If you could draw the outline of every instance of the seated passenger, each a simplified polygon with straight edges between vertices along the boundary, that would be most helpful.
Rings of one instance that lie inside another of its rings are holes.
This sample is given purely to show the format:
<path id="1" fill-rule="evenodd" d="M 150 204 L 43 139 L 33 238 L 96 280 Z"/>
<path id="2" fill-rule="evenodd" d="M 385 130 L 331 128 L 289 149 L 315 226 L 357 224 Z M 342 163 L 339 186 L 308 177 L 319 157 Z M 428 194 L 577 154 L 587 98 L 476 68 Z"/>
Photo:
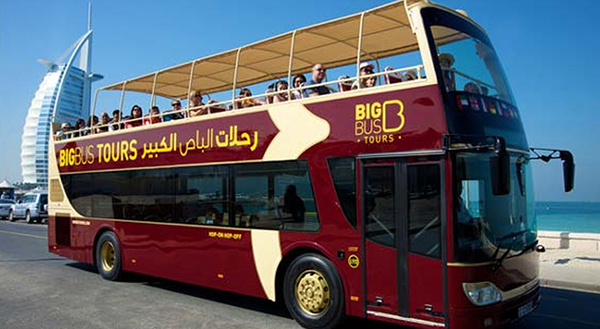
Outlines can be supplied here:
<path id="1" fill-rule="evenodd" d="M 285 81 L 281 80 L 276 83 L 276 89 L 279 93 L 276 94 L 273 98 L 273 103 L 278 103 L 288 101 L 288 83 Z M 291 99 L 294 99 L 294 95 L 292 93 L 291 95 Z"/>
<path id="2" fill-rule="evenodd" d="M 164 122 L 167 122 L 173 120 L 183 119 L 184 117 L 183 113 L 181 111 L 181 102 L 178 100 L 173 100 L 171 104 L 172 108 L 163 112 L 163 118 Z"/>
<path id="3" fill-rule="evenodd" d="M 237 102 L 236 103 L 236 107 L 239 108 L 246 108 L 255 106 L 259 105 L 263 105 L 261 101 L 257 99 L 249 98 L 247 97 L 252 97 L 252 92 L 247 88 L 242 88 L 240 91 L 238 98 L 246 98 Z"/>
<path id="4" fill-rule="evenodd" d="M 138 105 L 134 105 L 131 110 L 131 114 L 129 120 L 126 120 L 125 124 L 126 128 L 137 127 L 143 125 L 142 116 L 142 108 Z"/>
<path id="5" fill-rule="evenodd" d="M 451 54 L 443 53 L 438 56 L 440 65 L 442 69 L 442 72 L 445 86 L 447 91 L 455 91 L 456 89 L 455 74 L 452 67 L 454 63 L 454 58 Z"/>
<path id="6" fill-rule="evenodd" d="M 485 96 L 487 96 L 489 93 L 489 89 L 487 87 L 483 86 L 481 86 L 481 94 Z"/>
<path id="7" fill-rule="evenodd" d="M 305 83 L 305 87 L 309 87 L 309 88 L 304 89 L 303 93 L 303 97 L 312 97 L 321 95 L 325 95 L 331 93 L 328 87 L 323 85 L 310 88 L 311 85 L 321 84 L 324 80 L 326 76 L 326 70 L 322 64 L 315 64 L 312 69 L 312 79 Z"/>
<path id="8" fill-rule="evenodd" d="M 95 132 L 107 132 L 109 128 L 110 118 L 108 114 L 109 113 L 103 112 L 101 114 L 101 120 L 96 130 L 98 130 Z"/>
<path id="9" fill-rule="evenodd" d="M 302 90 L 300 90 L 305 84 L 306 83 L 306 79 L 304 75 L 302 74 L 297 74 L 293 79 L 293 86 L 294 90 L 293 93 L 295 98 L 297 99 L 302 98 Z"/>
<path id="10" fill-rule="evenodd" d="M 125 124 L 122 121 L 122 112 L 117 109 L 112 112 L 113 117 L 110 122 L 109 129 L 109 131 L 114 131 L 125 128 Z"/>
<path id="11" fill-rule="evenodd" d="M 285 193 L 282 202 L 280 205 L 281 212 L 283 213 L 279 215 L 283 218 L 288 218 L 290 217 L 296 221 L 303 221 L 306 209 L 303 201 L 297 194 L 295 185 L 287 185 Z"/>
<path id="12" fill-rule="evenodd" d="M 352 89 L 367 88 L 375 86 L 376 82 L 376 77 L 368 75 L 373 75 L 374 71 L 373 72 L 374 66 L 367 62 L 362 62 L 359 67 L 360 75 L 359 79 L 355 81 L 352 85 Z M 368 77 L 362 77 L 366 75 Z M 359 85 L 360 82 L 360 87 Z"/>
<path id="13" fill-rule="evenodd" d="M 72 137 L 72 132 L 71 134 L 72 127 L 70 123 L 66 122 L 61 124 L 61 129 L 58 131 L 57 132 L 55 136 L 57 140 L 64 140 Z"/>
<path id="14" fill-rule="evenodd" d="M 467 82 L 464 87 L 464 91 L 467 92 L 476 94 L 480 94 L 481 93 L 478 86 L 473 82 Z"/>
<path id="15" fill-rule="evenodd" d="M 157 105 L 153 106 L 152 107 L 149 114 L 148 115 L 144 117 L 144 125 L 160 123 L 162 121 L 159 108 Z"/>
<path id="16" fill-rule="evenodd" d="M 266 91 L 265 92 L 266 94 L 273 93 L 271 92 L 275 91 L 275 83 L 273 83 L 268 86 Z M 264 100 L 265 103 L 268 104 L 272 104 L 273 102 L 273 95 L 267 95 Z"/>
<path id="17" fill-rule="evenodd" d="M 84 119 L 80 118 L 81 119 L 77 119 L 74 130 L 74 137 L 78 137 L 87 135 L 88 134 L 88 130 L 86 126 L 86 123 Z"/>
<path id="18" fill-rule="evenodd" d="M 188 111 L 190 117 L 193 117 L 203 115 L 208 113 L 208 108 L 203 106 L 205 105 L 202 101 L 202 95 L 200 91 L 192 91 L 189 96 L 188 101 L 187 111 Z"/>
<path id="19" fill-rule="evenodd" d="M 88 119 L 87 126 L 88 131 L 94 133 L 94 134 L 100 132 L 99 129 L 99 120 L 98 116 L 94 115 L 93 115 Z"/>

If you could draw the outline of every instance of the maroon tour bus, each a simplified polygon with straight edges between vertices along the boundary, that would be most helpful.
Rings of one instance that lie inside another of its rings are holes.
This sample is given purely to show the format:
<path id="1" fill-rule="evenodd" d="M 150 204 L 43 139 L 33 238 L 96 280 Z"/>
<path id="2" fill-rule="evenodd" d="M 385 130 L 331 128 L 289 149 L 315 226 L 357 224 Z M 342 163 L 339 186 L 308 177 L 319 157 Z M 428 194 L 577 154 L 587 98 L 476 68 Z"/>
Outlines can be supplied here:
<path id="1" fill-rule="evenodd" d="M 52 136 L 49 147 L 49 251 L 64 257 L 96 266 L 103 279 L 117 280 L 128 271 L 285 303 L 292 317 L 305 328 L 336 328 L 348 317 L 361 317 L 421 328 L 495 328 L 519 319 L 537 309 L 539 301 L 538 254 L 544 247 L 538 245 L 530 161 L 562 159 L 566 192 L 573 188 L 574 157 L 567 150 L 529 149 L 520 114 L 499 59 L 485 31 L 466 14 L 425 1 L 407 0 L 304 28 L 101 88 L 95 96 L 121 93 L 120 109 L 126 93 L 147 94 L 150 105 L 171 109 L 98 123 L 76 132 L 63 129 Z M 54 128 L 73 119 L 54 117 Z"/>

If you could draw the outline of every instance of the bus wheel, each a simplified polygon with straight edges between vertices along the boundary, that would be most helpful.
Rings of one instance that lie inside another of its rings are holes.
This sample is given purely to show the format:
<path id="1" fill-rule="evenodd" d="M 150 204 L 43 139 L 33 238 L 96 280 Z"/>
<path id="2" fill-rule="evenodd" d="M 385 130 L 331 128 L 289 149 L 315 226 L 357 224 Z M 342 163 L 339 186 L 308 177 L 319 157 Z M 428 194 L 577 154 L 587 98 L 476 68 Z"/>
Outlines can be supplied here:
<path id="1" fill-rule="evenodd" d="M 105 279 L 113 281 L 118 281 L 122 274 L 122 264 L 120 248 L 118 240 L 113 232 L 104 232 L 100 237 L 96 245 L 95 252 L 96 250 L 96 265 L 101 276 Z"/>
<path id="2" fill-rule="evenodd" d="M 286 272 L 284 282 L 284 296 L 286 307 L 294 319 L 305 328 L 336 328 L 341 325 L 345 317 L 344 300 L 344 295 L 341 281 L 333 264 L 323 256 L 315 254 L 308 254 L 295 259 L 290 265 Z"/>

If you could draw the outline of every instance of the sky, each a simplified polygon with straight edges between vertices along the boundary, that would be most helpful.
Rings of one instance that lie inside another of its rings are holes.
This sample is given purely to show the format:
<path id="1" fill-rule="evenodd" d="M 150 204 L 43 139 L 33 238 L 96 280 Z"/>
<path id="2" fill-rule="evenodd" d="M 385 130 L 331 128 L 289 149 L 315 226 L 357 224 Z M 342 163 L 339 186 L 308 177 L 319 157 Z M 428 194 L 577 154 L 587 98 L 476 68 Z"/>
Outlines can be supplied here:
<path id="1" fill-rule="evenodd" d="M 504 0 L 470 0 L 460 1 L 438 0 L 440 4 L 465 11 L 486 30 L 501 60 L 513 90 L 530 146 L 566 149 L 574 153 L 576 165 L 575 191 L 565 194 L 562 185 L 562 168 L 560 162 L 547 164 L 533 163 L 535 198 L 540 201 L 583 201 L 600 202 L 600 176 L 596 169 L 600 159 L 600 93 L 596 84 L 600 71 L 599 61 L 600 43 L 597 14 L 600 10 L 600 0 L 582 0 L 574 8 L 563 1 Z M 382 5 L 390 1 L 306 0 L 299 3 L 268 1 L 207 1 L 185 0 L 156 1 L 140 0 L 105 0 L 93 2 L 93 71 L 103 75 L 104 79 L 93 84 L 94 89 L 195 59 L 228 50 L 286 32 Z M 20 152 L 23 127 L 30 103 L 47 69 L 37 59 L 58 59 L 87 29 L 87 0 L 0 0 L 0 181 L 6 179 L 13 183 L 21 181 Z"/>

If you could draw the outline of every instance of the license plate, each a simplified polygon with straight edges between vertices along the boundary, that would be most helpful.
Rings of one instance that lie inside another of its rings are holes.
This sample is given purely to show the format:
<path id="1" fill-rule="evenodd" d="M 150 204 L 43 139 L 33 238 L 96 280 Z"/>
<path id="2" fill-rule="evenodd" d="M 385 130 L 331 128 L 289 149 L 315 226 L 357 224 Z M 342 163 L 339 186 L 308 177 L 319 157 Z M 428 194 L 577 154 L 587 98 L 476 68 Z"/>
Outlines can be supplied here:
<path id="1" fill-rule="evenodd" d="M 518 317 L 520 318 L 532 312 L 534 308 L 533 305 L 533 301 L 531 301 L 526 304 L 518 308 Z"/>

